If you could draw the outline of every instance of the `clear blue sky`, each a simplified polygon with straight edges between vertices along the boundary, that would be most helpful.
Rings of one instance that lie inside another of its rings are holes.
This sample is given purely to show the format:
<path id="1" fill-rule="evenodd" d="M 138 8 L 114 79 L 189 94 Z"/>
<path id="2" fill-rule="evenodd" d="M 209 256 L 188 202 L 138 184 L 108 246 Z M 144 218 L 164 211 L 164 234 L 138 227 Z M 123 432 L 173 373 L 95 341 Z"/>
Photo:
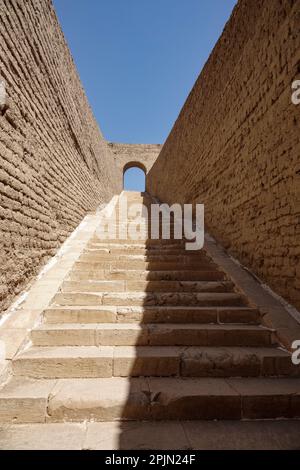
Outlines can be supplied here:
<path id="1" fill-rule="evenodd" d="M 163 143 L 167 137 L 178 114 L 230 15 L 237 0 L 53 0 L 61 24 L 72 53 L 89 100 L 105 138 L 110 141 L 132 143 Z"/>
<path id="2" fill-rule="evenodd" d="M 144 171 L 138 168 L 134 167 L 130 168 L 125 172 L 124 177 L 124 189 L 127 190 L 143 192 L 145 191 L 145 176 Z"/>

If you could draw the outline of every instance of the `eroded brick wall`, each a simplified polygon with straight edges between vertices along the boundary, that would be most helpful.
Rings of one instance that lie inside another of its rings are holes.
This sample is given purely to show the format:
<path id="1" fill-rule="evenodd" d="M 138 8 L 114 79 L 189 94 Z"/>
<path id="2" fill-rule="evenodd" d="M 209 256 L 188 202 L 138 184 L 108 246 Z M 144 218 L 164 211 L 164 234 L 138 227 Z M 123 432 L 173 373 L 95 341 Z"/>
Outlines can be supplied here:
<path id="1" fill-rule="evenodd" d="M 87 212 L 94 209 L 102 202 L 107 201 L 121 189 L 114 177 L 114 163 L 112 154 L 103 138 L 91 111 L 50 0 L 0 0 L 0 77 L 5 80 L 8 97 L 8 107 L 2 107 L 0 117 L 0 310 L 6 308 L 13 298 L 46 260 L 50 256 L 54 254 L 61 243 L 78 224 Z"/>
<path id="2" fill-rule="evenodd" d="M 147 178 L 148 191 L 166 202 L 205 203 L 207 228 L 230 252 L 267 282 L 276 291 L 296 306 L 300 307 L 300 133 L 300 107 L 291 103 L 291 83 L 300 76 L 300 0 L 240 0 L 222 35 L 190 94 L 159 156 Z"/>

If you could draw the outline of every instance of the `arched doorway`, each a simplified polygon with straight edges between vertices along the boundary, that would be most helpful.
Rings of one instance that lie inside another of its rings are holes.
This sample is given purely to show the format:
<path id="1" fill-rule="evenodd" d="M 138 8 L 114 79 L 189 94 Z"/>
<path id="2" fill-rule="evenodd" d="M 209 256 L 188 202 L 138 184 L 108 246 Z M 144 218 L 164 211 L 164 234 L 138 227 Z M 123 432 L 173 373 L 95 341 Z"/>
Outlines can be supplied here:
<path id="1" fill-rule="evenodd" d="M 123 171 L 123 189 L 126 191 L 134 191 L 143 192 L 145 191 L 146 177 L 146 169 L 144 165 L 138 162 L 130 162 L 125 165 Z"/>

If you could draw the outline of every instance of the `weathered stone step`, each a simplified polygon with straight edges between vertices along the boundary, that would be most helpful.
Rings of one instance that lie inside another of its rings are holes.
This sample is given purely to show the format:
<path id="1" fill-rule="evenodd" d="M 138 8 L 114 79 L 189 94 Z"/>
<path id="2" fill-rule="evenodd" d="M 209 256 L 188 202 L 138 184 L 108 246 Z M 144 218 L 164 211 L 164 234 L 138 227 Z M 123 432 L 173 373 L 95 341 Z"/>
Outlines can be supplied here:
<path id="1" fill-rule="evenodd" d="M 135 247 L 144 247 L 148 250 L 155 248 L 159 249 L 163 249 L 171 247 L 174 248 L 185 248 L 186 242 L 190 242 L 192 240 L 178 240 L 173 238 L 167 239 L 152 239 L 147 236 L 136 240 L 129 237 L 125 238 L 110 238 L 108 233 L 104 238 L 96 236 L 90 239 L 89 246 L 95 244 L 98 246 L 104 246 L 107 248 L 120 247 L 122 246 L 134 248 Z M 190 250 L 194 253 L 200 250 Z"/>
<path id="2" fill-rule="evenodd" d="M 138 227 L 138 230 L 130 228 L 130 225 L 118 224 L 118 225 L 105 228 L 102 231 L 98 230 L 99 240 L 101 240 L 95 243 L 103 243 L 106 237 L 108 242 L 114 241 L 118 242 L 121 240 L 126 240 L 128 244 L 134 241 L 140 242 L 139 244 L 143 243 L 146 245 L 151 246 L 155 240 L 164 241 L 169 241 L 175 244 L 179 240 L 182 247 L 182 242 L 183 238 L 181 233 L 176 232 L 176 228 L 172 225 L 165 225 L 164 232 L 160 229 L 158 236 L 161 238 L 157 238 L 157 231 L 156 226 L 153 235 L 151 232 L 151 226 L 142 225 Z M 187 241 L 194 241 L 194 237 L 193 239 Z M 90 241 L 94 243 L 95 239 Z M 180 239 L 177 239 L 179 235 Z"/>
<path id="3" fill-rule="evenodd" d="M 300 375 L 300 368 L 292 365 L 290 354 L 274 347 L 265 348 L 239 347 L 197 347 L 139 346 L 135 347 L 125 346 L 123 347 L 115 347 L 113 375 L 125 377 L 130 376 L 164 376 L 207 377 L 224 377 L 271 376 Z"/>
<path id="4" fill-rule="evenodd" d="M 190 306 L 186 307 L 170 306 L 157 306 L 127 307 L 123 306 L 115 307 L 111 306 L 101 307 L 86 306 L 76 307 L 64 306 L 66 307 L 54 307 L 47 309 L 44 313 L 44 318 L 47 323 L 116 323 L 130 322 L 137 323 L 180 323 L 218 323 L 222 324 L 230 323 L 253 324 L 259 324 L 260 320 L 260 315 L 257 309 L 246 307 L 196 307 Z"/>
<path id="5" fill-rule="evenodd" d="M 142 251 L 158 253 L 165 253 L 171 251 L 182 251 L 186 252 L 185 248 L 185 244 L 181 241 L 173 241 L 173 243 L 164 244 L 160 244 L 156 243 L 151 245 L 146 242 L 134 243 L 132 245 L 130 240 L 126 243 L 118 243 L 118 240 L 108 240 L 102 243 L 100 242 L 96 242 L 92 240 L 87 244 L 87 248 L 90 248 L 102 250 L 109 250 L 110 252 L 114 252 L 119 251 L 125 253 L 123 254 L 129 253 L 132 249 L 133 254 L 137 252 Z"/>
<path id="6" fill-rule="evenodd" d="M 241 295 L 234 293 L 181 293 L 174 292 L 168 293 L 152 293 L 130 292 L 86 293 L 84 292 L 75 292 L 71 293 L 60 293 L 56 294 L 53 300 L 53 305 L 67 306 L 97 306 L 101 305 L 122 306 L 133 306 L 166 305 L 187 306 L 191 305 L 198 306 L 237 306 L 244 305 L 244 300 Z"/>
<path id="7" fill-rule="evenodd" d="M 104 377 L 152 376 L 217 377 L 300 376 L 300 368 L 292 364 L 291 357 L 289 353 L 278 348 L 272 347 L 180 347 L 158 346 L 117 346 L 113 347 L 107 346 L 96 347 L 92 346 L 67 346 L 63 347 L 32 347 L 16 356 L 12 362 L 13 374 L 38 378 L 81 378 Z"/>
<path id="8" fill-rule="evenodd" d="M 97 377 L 111 377 L 113 373 L 114 351 L 114 347 L 93 347 L 32 347 L 16 356 L 12 363 L 14 375 L 27 376 L 37 378 L 71 378 L 78 377 L 82 378 Z"/>
<path id="9" fill-rule="evenodd" d="M 132 239 L 143 243 L 147 243 L 150 238 L 151 234 L 147 228 L 143 228 L 139 229 L 137 234 L 129 231 L 131 230 L 125 228 L 121 226 L 115 226 L 117 227 L 112 227 L 108 230 L 109 229 L 101 231 L 101 239 L 105 239 L 106 236 L 108 240 L 114 240 L 118 241 L 119 237 L 124 240 L 124 236 L 130 243 Z M 175 240 L 174 236 L 172 236 L 172 230 L 169 237 L 168 234 L 168 239 L 174 242 Z"/>
<path id="10" fill-rule="evenodd" d="M 127 245 L 99 244 L 93 243 L 88 245 L 87 250 L 95 250 L 100 253 L 112 254 L 115 255 L 119 254 L 124 255 L 141 255 L 145 256 L 149 254 L 160 254 L 164 255 L 169 254 L 173 255 L 182 254 L 190 254 L 193 252 L 187 252 L 184 248 L 184 246 L 168 245 L 161 246 L 157 245 L 152 246 L 148 247 L 143 244 L 139 245 Z"/>
<path id="11" fill-rule="evenodd" d="M 257 378 L 208 379 L 204 378 L 190 379 L 184 378 L 135 378 L 131 379 L 117 378 L 41 380 L 21 377 L 12 379 L 0 392 L 0 422 L 5 423 L 24 423 L 104 421 L 138 420 L 142 421 L 175 420 L 236 420 L 290 418 L 300 418 L 300 402 L 299 397 L 300 379 Z"/>
<path id="12" fill-rule="evenodd" d="M 128 262 L 128 267 L 133 262 L 147 263 L 151 264 L 152 263 L 179 263 L 183 265 L 196 265 L 200 264 L 204 266 L 210 266 L 211 269 L 216 269 L 216 265 L 208 258 L 202 255 L 195 256 L 181 255 L 170 255 L 166 254 L 162 255 L 139 255 L 109 254 L 105 253 L 101 254 L 94 252 L 94 253 L 90 251 L 88 252 L 85 251 L 80 257 L 78 261 L 83 262 L 88 262 L 99 263 L 111 261 L 124 261 Z"/>
<path id="13" fill-rule="evenodd" d="M 170 220 L 166 218 L 162 221 L 157 219 L 147 221 L 145 217 L 137 216 L 138 217 L 125 218 L 117 220 L 110 219 L 109 224 L 106 223 L 102 228 L 101 235 L 108 233 L 114 235 L 116 229 L 122 229 L 121 236 L 124 236 L 127 231 L 133 237 L 139 236 L 140 232 L 146 231 L 149 236 L 155 238 L 159 236 L 169 237 L 169 232 L 173 233 L 175 227 L 176 231 L 176 239 L 182 236 L 184 225 L 182 222 L 178 221 Z M 151 232 L 153 226 L 153 234 Z M 164 233 L 162 230 L 163 227 Z M 159 231 L 157 236 L 158 229 Z"/>
<path id="14" fill-rule="evenodd" d="M 184 226 L 174 222 L 166 220 L 163 224 L 156 221 L 147 223 L 145 219 L 137 218 L 126 220 L 115 222 L 111 220 L 109 227 L 107 224 L 98 229 L 98 235 L 101 237 L 109 236 L 114 239 L 117 237 L 123 238 L 127 236 L 134 239 L 141 239 L 143 234 L 150 240 L 159 238 L 162 239 L 171 239 L 175 240 L 182 239 L 183 235 Z"/>
<path id="15" fill-rule="evenodd" d="M 38 346 L 133 346 L 137 345 L 192 346 L 268 346 L 274 343 L 272 330 L 259 326 L 242 325 L 180 324 L 144 324 L 140 325 L 131 323 L 108 323 L 76 324 L 44 324 L 32 330 L 31 335 L 33 345 Z"/>
<path id="16" fill-rule="evenodd" d="M 24 377 L 12 377 L 9 382 L 0 389 L 0 423 L 39 423 L 46 422 L 48 399 L 51 392 L 57 382 L 56 380 L 37 380 Z"/>
<path id="17" fill-rule="evenodd" d="M 121 450 L 163 450 L 168 451 L 215 450 L 292 450 L 299 449 L 300 441 L 299 419 L 231 420 L 194 420 L 173 420 L 139 421 L 129 420 L 121 423 L 117 420 L 100 422 L 90 421 L 80 423 L 76 422 L 55 422 L 15 424 L 0 426 L 0 450 L 99 450 L 105 451 L 108 449 L 116 451 Z"/>
<path id="18" fill-rule="evenodd" d="M 126 248 L 128 249 L 99 248 L 95 246 L 89 246 L 84 250 L 83 254 L 96 255 L 101 259 L 105 258 L 110 259 L 116 257 L 120 259 L 124 258 L 125 259 L 134 258 L 147 260 L 148 259 L 175 259 L 184 257 L 190 259 L 210 259 L 204 251 L 194 251 L 196 252 L 187 251 L 183 248 L 176 248 L 171 249 L 167 248 L 158 248 L 158 247 L 149 249 L 143 248 Z"/>
<path id="19" fill-rule="evenodd" d="M 79 260 L 82 262 L 94 262 L 92 263 L 111 261 L 125 261 L 129 263 L 127 264 L 134 262 L 155 263 L 159 262 L 164 263 L 164 262 L 171 263 L 179 263 L 184 265 L 189 264 L 193 264 L 204 263 L 214 265 L 208 257 L 201 253 L 189 254 L 154 254 L 150 253 L 146 255 L 136 254 L 122 254 L 106 253 L 102 253 L 97 250 L 85 250 L 81 256 Z"/>
<path id="20" fill-rule="evenodd" d="M 215 270 L 185 271 L 150 271 L 142 270 L 120 269 L 105 270 L 97 269 L 89 269 L 87 265 L 85 270 L 74 268 L 70 274 L 69 279 L 74 281 L 87 280 L 130 280 L 149 281 L 169 281 L 173 280 L 178 281 L 215 281 L 224 280 L 225 276 L 223 272 Z"/>
<path id="21" fill-rule="evenodd" d="M 72 281 L 66 280 L 61 287 L 61 292 L 121 292 L 125 291 L 146 292 L 226 292 L 233 291 L 234 285 L 231 281 L 148 281 L 110 281 L 106 280 L 96 281 L 88 280 Z"/>
<path id="22" fill-rule="evenodd" d="M 286 417 L 300 417 L 300 406 L 299 399 L 295 395 L 299 390 L 299 380 L 245 379 L 188 379 L 172 378 L 164 379 L 158 378 L 125 380 L 120 378 L 88 380 L 86 384 L 81 380 L 60 380 L 54 389 L 48 407 L 49 421 L 59 421 L 66 420 L 75 421 L 87 419 L 99 421 L 132 419 L 145 420 L 204 419 L 208 420 L 217 419 L 254 419 Z"/>
<path id="23" fill-rule="evenodd" d="M 75 269 L 83 271 L 112 269 L 135 270 L 157 271 L 176 270 L 206 270 L 217 270 L 217 267 L 212 263 L 205 260 L 189 262 L 185 262 L 184 260 L 171 261 L 153 261 L 133 260 L 135 259 L 127 260 L 112 259 L 110 260 L 86 260 L 82 255 L 79 260 L 74 265 Z"/>
<path id="24" fill-rule="evenodd" d="M 182 246 L 184 242 L 183 240 L 169 239 L 151 239 L 146 237 L 141 240 L 135 240 L 128 237 L 124 239 L 120 238 L 110 239 L 112 238 L 101 238 L 96 235 L 90 239 L 90 243 L 94 243 L 104 245 L 108 247 L 112 246 L 121 245 L 132 246 L 141 245 L 149 247 L 156 246 L 161 246 L 163 247 L 169 245 L 173 245 Z"/>

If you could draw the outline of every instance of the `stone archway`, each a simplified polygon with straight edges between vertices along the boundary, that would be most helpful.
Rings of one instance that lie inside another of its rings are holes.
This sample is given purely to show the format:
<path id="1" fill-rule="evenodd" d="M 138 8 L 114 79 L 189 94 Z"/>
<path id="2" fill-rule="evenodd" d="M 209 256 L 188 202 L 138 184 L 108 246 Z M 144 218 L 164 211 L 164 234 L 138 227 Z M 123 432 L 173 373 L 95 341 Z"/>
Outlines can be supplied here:
<path id="1" fill-rule="evenodd" d="M 147 169 L 145 165 L 140 162 L 133 161 L 125 164 L 123 170 L 123 175 L 122 186 L 124 190 L 126 190 L 125 179 L 125 175 L 128 170 L 137 168 L 143 172 L 144 176 L 144 185 L 146 188 L 146 181 Z M 145 191 L 145 187 L 144 190 L 142 191 Z"/>
<path id="2" fill-rule="evenodd" d="M 119 173 L 118 177 L 120 190 L 124 189 L 123 188 L 124 178 L 124 174 L 126 170 L 133 167 L 137 167 L 144 171 L 146 177 L 149 172 L 160 152 L 163 145 L 157 144 L 131 144 L 113 143 L 109 143 L 109 146 L 113 153 L 116 165 L 118 169 Z"/>

